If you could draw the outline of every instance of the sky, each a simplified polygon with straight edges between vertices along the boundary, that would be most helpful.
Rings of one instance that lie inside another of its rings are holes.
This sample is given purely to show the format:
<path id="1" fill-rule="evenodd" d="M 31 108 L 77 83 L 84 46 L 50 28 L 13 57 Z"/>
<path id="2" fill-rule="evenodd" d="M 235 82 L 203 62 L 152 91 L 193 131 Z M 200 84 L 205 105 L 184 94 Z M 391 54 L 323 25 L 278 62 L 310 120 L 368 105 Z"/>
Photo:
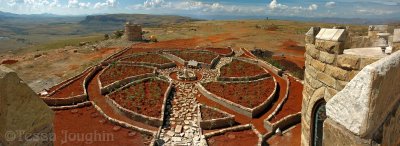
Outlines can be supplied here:
<path id="1" fill-rule="evenodd" d="M 375 17 L 380 18 L 385 17 L 389 17 L 400 14 L 400 0 L 0 0 L 0 11 L 22 14 L 34 14 L 49 13 L 61 15 L 86 15 L 99 14 L 122 13 L 160 14 L 192 16 L 209 15 L 249 16 L 290 16 L 313 17 L 329 17 L 352 18 L 368 18 Z"/>

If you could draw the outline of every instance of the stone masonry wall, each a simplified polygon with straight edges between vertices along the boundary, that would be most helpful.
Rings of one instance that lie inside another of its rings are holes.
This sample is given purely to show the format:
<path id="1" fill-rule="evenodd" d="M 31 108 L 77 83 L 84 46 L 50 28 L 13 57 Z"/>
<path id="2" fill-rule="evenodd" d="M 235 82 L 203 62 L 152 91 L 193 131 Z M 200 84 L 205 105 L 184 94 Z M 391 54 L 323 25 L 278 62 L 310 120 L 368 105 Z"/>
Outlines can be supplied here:
<path id="1" fill-rule="evenodd" d="M 400 136 L 399 121 L 400 90 L 397 89 L 400 87 L 400 52 L 395 52 L 395 53 L 367 66 L 351 81 L 347 84 L 345 88 L 330 100 L 326 105 L 326 111 L 328 118 L 342 126 L 349 132 L 358 137 L 378 143 L 384 142 L 396 145 L 396 141 Z M 381 136 L 383 132 L 385 136 Z"/>
<path id="2" fill-rule="evenodd" d="M 0 66 L 0 145 L 8 146 L 17 145 L 53 145 L 52 139 L 53 129 L 54 112 L 45 104 L 31 88 L 19 78 L 15 72 L 3 66 Z M 45 136 L 47 137 L 40 137 L 32 136 L 33 134 L 38 135 Z"/>
<path id="3" fill-rule="evenodd" d="M 315 43 L 312 39 L 306 39 L 305 68 L 305 74 L 303 94 L 301 122 L 302 124 L 302 134 L 301 138 L 302 144 L 304 146 L 310 145 L 311 135 L 311 116 L 315 104 L 321 100 L 328 101 L 336 94 L 343 89 L 348 82 L 363 68 L 367 65 L 374 62 L 380 58 L 368 58 L 360 56 L 343 54 L 347 33 L 345 29 L 322 29 L 320 33 L 319 32 L 315 39 Z"/>

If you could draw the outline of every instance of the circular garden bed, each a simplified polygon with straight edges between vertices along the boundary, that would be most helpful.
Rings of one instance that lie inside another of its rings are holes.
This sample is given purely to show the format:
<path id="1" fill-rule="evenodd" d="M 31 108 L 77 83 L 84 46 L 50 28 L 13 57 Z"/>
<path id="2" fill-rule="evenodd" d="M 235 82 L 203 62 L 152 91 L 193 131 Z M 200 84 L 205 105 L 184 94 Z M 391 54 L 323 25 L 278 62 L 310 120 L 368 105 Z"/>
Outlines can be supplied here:
<path id="1" fill-rule="evenodd" d="M 202 51 L 176 51 L 172 52 L 169 52 L 169 53 L 181 58 L 186 61 L 195 60 L 195 61 L 204 63 L 211 64 L 212 60 L 219 56 L 218 55 L 214 53 Z"/>
<path id="2" fill-rule="evenodd" d="M 243 61 L 235 59 L 233 59 L 232 62 L 220 68 L 221 75 L 219 76 L 224 77 L 247 77 L 254 76 L 267 73 L 264 69 L 255 64 L 253 64 Z"/>
<path id="3" fill-rule="evenodd" d="M 133 84 L 126 88 L 112 93 L 107 96 L 124 108 L 146 116 L 157 118 L 161 118 L 162 104 L 163 106 L 164 95 L 169 85 L 167 82 L 153 78 L 137 83 Z"/>
<path id="4" fill-rule="evenodd" d="M 214 136 L 210 138 L 207 139 L 207 142 L 209 146 L 256 146 L 258 143 L 258 139 L 259 139 L 256 133 L 254 133 L 254 131 L 250 129 L 250 130 L 239 131 L 233 132 L 227 132 L 222 135 Z"/>
<path id="5" fill-rule="evenodd" d="M 275 83 L 272 77 L 267 79 L 262 80 L 246 83 L 233 83 L 217 82 L 213 82 L 207 83 L 203 85 L 207 90 L 216 95 L 220 97 L 249 108 L 253 108 L 259 105 L 269 98 L 268 97 L 273 93 L 273 92 L 275 88 Z"/>
<path id="6" fill-rule="evenodd" d="M 154 70 L 154 68 L 142 66 L 131 66 L 127 65 L 111 64 L 108 68 L 104 70 L 102 74 L 100 76 L 100 80 L 103 87 L 104 87 L 113 83 L 116 81 L 118 81 L 124 79 L 128 77 L 140 75 L 148 73 L 152 73 Z"/>

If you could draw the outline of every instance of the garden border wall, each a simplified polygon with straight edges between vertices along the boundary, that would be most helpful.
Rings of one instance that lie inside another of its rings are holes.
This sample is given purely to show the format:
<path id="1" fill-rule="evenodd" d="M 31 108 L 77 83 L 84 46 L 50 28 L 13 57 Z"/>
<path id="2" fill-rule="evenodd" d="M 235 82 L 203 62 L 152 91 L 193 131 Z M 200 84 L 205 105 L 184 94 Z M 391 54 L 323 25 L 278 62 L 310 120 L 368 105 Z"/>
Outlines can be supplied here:
<path id="1" fill-rule="evenodd" d="M 290 81 L 286 75 L 284 73 L 283 78 L 287 83 L 287 88 L 284 98 L 281 102 L 282 103 L 279 103 L 275 109 L 265 120 L 269 121 L 270 119 L 278 113 L 286 102 L 288 98 L 290 83 Z"/>
<path id="2" fill-rule="evenodd" d="M 220 75 L 217 79 L 217 81 L 224 82 L 233 82 L 248 81 L 252 81 L 261 79 L 266 78 L 272 76 L 268 73 L 262 73 L 264 74 L 254 75 L 256 76 L 242 77 L 220 77 Z"/>
<path id="3" fill-rule="evenodd" d="M 210 108 L 219 112 L 222 113 L 228 117 L 219 118 L 208 120 L 204 120 L 203 121 L 202 116 L 200 113 L 200 119 L 201 117 L 200 123 L 200 127 L 203 129 L 210 130 L 214 129 L 221 128 L 231 127 L 235 122 L 235 116 L 228 113 L 219 109 L 202 104 L 198 104 L 198 109 L 200 112 L 201 113 L 200 109 L 202 105 L 203 106 L 207 108 Z"/>
<path id="4" fill-rule="evenodd" d="M 84 93 L 83 94 L 71 97 L 61 98 L 52 98 L 48 96 L 43 97 L 39 97 L 49 106 L 56 106 L 71 105 L 75 105 L 76 103 L 80 103 L 86 101 L 87 101 L 88 96 L 86 87 L 88 84 L 88 82 L 101 67 L 97 66 L 91 66 L 93 67 L 88 67 L 82 74 L 77 76 L 78 77 L 77 79 L 84 76 L 85 74 L 83 73 L 89 72 L 86 75 L 82 84 L 82 88 L 84 89 Z M 53 95 L 57 92 L 63 88 L 58 88 L 52 95 Z M 69 85 L 70 83 L 66 84 Z M 74 81 L 76 80 L 71 80 Z"/>
<path id="5" fill-rule="evenodd" d="M 126 85 L 133 81 L 142 79 L 156 76 L 156 72 L 155 68 L 154 67 L 142 66 L 142 67 L 154 68 L 152 69 L 154 69 L 153 73 L 148 73 L 134 76 L 130 76 L 124 79 L 116 81 L 104 87 L 103 86 L 101 82 L 101 76 L 105 70 L 106 70 L 111 66 L 109 65 L 99 73 L 99 77 L 97 79 L 99 86 L 100 86 L 101 94 L 104 95 L 109 93 L 116 89 L 121 88 L 121 87 Z M 140 66 L 142 65 L 131 65 L 123 64 L 121 65 L 134 66 Z"/>
<path id="6" fill-rule="evenodd" d="M 196 83 L 196 86 L 199 91 L 207 98 L 224 106 L 230 109 L 248 117 L 255 117 L 257 116 L 271 104 L 276 94 L 276 91 L 278 87 L 275 78 L 273 78 L 275 86 L 273 91 L 269 97 L 264 102 L 257 106 L 253 108 L 248 108 L 233 102 L 220 97 L 210 92 L 203 87 L 200 83 Z"/>
<path id="7" fill-rule="evenodd" d="M 162 112 L 160 118 L 157 118 L 144 115 L 127 109 L 123 107 L 116 102 L 107 95 L 106 96 L 106 100 L 108 104 L 112 107 L 118 112 L 136 121 L 148 124 L 155 127 L 162 126 L 163 122 L 163 113 L 166 102 L 166 98 L 170 93 L 172 84 L 170 82 L 169 86 L 164 94 L 164 96 L 162 108 Z M 141 79 L 130 83 L 110 93 L 110 94 L 124 89 L 136 84 L 146 81 L 151 79 L 151 77 L 147 78 Z M 161 81 L 165 82 L 166 81 L 160 80 Z"/>
<path id="8" fill-rule="evenodd" d="M 292 114 L 285 117 L 274 123 L 270 123 L 269 121 L 265 120 L 264 121 L 264 127 L 269 131 L 275 132 L 276 129 L 279 128 L 282 130 L 284 130 L 284 129 L 300 123 L 301 121 L 301 112 L 297 112 L 299 113 Z"/>

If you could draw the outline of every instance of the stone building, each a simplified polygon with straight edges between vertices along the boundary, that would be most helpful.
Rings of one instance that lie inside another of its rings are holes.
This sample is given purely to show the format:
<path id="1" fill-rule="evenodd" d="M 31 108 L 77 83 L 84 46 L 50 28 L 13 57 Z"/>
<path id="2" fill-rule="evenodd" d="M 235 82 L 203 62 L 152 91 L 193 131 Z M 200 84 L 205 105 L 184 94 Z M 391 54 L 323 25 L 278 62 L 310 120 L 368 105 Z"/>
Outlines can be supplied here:
<path id="1" fill-rule="evenodd" d="M 320 29 L 312 28 L 306 35 L 305 72 L 302 107 L 302 117 L 301 121 L 302 129 L 301 142 L 303 146 L 313 145 L 336 145 L 340 146 L 345 145 L 399 145 L 400 129 L 400 112 L 399 108 L 400 102 L 400 58 L 400 51 L 395 52 L 390 55 L 383 53 L 379 47 L 345 49 L 351 39 L 346 29 Z M 398 50 L 395 44 L 400 43 L 397 39 L 399 36 L 399 29 L 396 29 L 393 38 L 393 50 Z"/>
<path id="2" fill-rule="evenodd" d="M 42 146 L 49 145 L 53 145 L 53 131 L 54 133 L 53 127 L 54 113 L 38 96 L 32 89 L 19 78 L 15 72 L 3 66 L 0 66 L 0 146 L 30 145 L 38 145 Z"/>
<path id="3" fill-rule="evenodd" d="M 141 41 L 142 39 L 142 27 L 140 25 L 136 24 L 132 24 L 131 22 L 127 22 L 125 25 L 124 38 L 125 39 L 129 41 Z"/>

